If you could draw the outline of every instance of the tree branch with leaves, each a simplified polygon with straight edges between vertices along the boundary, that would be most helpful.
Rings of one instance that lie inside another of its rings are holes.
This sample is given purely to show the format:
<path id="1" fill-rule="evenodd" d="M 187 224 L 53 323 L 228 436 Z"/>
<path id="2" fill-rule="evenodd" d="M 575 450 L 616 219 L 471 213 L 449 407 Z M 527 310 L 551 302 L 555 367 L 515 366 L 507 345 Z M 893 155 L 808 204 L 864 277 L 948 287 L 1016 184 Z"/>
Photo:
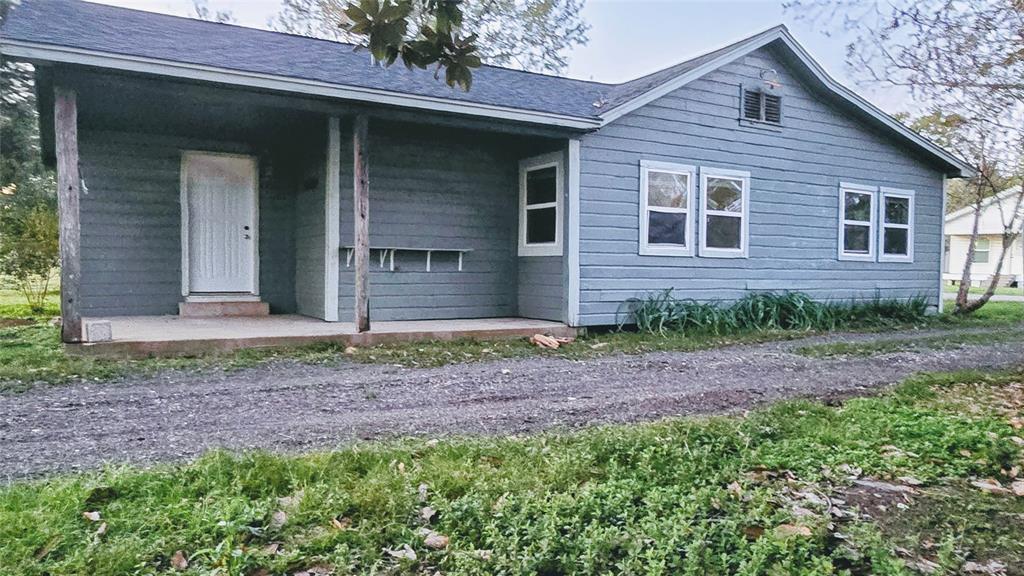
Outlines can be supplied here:
<path id="1" fill-rule="evenodd" d="M 282 10 L 271 23 L 273 28 L 285 32 L 354 43 L 370 51 L 375 59 L 389 66 L 400 59 L 407 67 L 425 69 L 433 66 L 438 79 L 443 74 L 447 85 L 468 90 L 472 84 L 474 70 L 484 63 L 546 73 L 561 73 L 568 64 L 567 53 L 572 47 L 586 43 L 588 26 L 581 17 L 583 0 L 283 0 Z"/>

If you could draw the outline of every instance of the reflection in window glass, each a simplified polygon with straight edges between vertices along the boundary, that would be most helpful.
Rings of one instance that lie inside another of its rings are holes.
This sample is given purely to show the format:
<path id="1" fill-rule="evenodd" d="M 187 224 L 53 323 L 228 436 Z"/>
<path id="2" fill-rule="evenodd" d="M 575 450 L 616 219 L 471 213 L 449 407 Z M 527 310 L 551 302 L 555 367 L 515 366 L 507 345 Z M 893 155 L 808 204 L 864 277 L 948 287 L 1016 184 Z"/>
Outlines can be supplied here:
<path id="1" fill-rule="evenodd" d="M 872 194 L 868 193 L 852 192 L 845 192 L 845 219 L 849 221 L 871 222 L 871 204 Z"/>
<path id="2" fill-rule="evenodd" d="M 848 224 L 844 226 L 844 252 L 854 254 L 870 254 L 870 226 L 852 225 Z"/>
<path id="3" fill-rule="evenodd" d="M 710 248 L 727 249 L 734 249 L 739 250 L 742 246 L 742 233 L 741 231 L 742 219 L 738 217 L 713 215 L 707 215 L 706 235 L 707 234 L 706 246 Z"/>
<path id="4" fill-rule="evenodd" d="M 674 173 L 652 171 L 648 171 L 648 203 L 650 207 L 662 207 L 683 208 L 687 206 L 689 183 L 688 185 L 689 175 Z"/>
<path id="5" fill-rule="evenodd" d="M 742 181 L 733 179 L 717 178 L 707 178 L 707 209 L 719 211 L 738 212 L 742 212 L 742 202 L 743 198 Z"/>
<path id="6" fill-rule="evenodd" d="M 650 211 L 648 222 L 648 242 L 652 244 L 672 244 L 686 246 L 686 213 L 670 213 Z"/>

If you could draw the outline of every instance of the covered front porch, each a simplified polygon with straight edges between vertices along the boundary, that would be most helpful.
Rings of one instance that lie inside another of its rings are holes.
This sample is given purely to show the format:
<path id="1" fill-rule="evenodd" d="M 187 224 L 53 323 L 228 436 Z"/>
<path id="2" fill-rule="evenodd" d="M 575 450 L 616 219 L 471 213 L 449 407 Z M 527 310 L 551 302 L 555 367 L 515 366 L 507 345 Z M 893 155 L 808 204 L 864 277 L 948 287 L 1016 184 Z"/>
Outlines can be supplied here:
<path id="1" fill-rule="evenodd" d="M 245 348 L 299 346 L 319 342 L 337 342 L 347 345 L 368 346 L 386 343 L 426 340 L 453 340 L 463 338 L 489 339 L 527 337 L 539 333 L 560 337 L 576 335 L 576 330 L 558 322 L 517 318 L 502 318 L 374 322 L 370 331 L 360 332 L 352 322 L 326 322 L 296 313 L 253 317 L 194 318 L 175 316 L 129 316 L 85 319 L 86 324 L 97 322 L 109 323 L 112 338 L 108 341 L 80 344 L 73 349 L 77 353 L 110 357 L 134 357 L 152 355 L 192 355 L 213 352 L 225 352 Z"/>
<path id="2" fill-rule="evenodd" d="M 489 337 L 569 333 L 568 193 L 573 133 L 510 123 L 476 120 L 146 78 L 64 70 L 39 83 L 55 95 L 54 141 L 61 186 L 62 245 L 65 262 L 62 301 L 65 342 L 104 352 L 180 353 L 333 340 L 356 344 L 424 338 Z"/>

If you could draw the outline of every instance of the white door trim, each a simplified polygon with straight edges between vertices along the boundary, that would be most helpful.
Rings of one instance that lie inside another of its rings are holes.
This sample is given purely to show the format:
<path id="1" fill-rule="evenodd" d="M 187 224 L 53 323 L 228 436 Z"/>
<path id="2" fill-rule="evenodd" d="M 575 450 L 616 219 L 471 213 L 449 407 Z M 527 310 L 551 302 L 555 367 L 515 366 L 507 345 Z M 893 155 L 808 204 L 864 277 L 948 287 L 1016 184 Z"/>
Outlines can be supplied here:
<path id="1" fill-rule="evenodd" d="M 181 230 L 181 293 L 188 301 L 197 297 L 202 301 L 239 301 L 241 296 L 259 297 L 259 231 L 260 227 L 259 214 L 259 159 L 254 155 L 196 150 L 183 150 L 181 154 L 179 185 L 180 190 Z M 253 163 L 253 172 L 252 233 L 251 252 L 253 260 L 251 292 L 241 293 L 191 295 L 189 273 L 190 268 L 189 255 L 189 203 L 187 181 L 188 161 L 194 156 L 217 156 L 250 159 Z"/>

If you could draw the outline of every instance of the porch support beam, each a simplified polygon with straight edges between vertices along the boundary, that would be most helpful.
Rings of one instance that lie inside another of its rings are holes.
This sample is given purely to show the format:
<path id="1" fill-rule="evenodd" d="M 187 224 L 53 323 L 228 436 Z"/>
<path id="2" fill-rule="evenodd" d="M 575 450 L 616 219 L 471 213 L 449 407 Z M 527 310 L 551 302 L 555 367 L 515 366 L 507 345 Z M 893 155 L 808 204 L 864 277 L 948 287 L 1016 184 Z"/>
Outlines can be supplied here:
<path id="1" fill-rule="evenodd" d="M 366 115 L 360 114 L 354 118 L 353 124 L 354 212 L 354 316 L 357 332 L 365 332 L 370 330 L 369 304 L 369 222 L 368 218 L 369 202 L 368 145 L 368 120 Z"/>
<path id="2" fill-rule="evenodd" d="M 325 234 L 324 320 L 334 322 L 339 320 L 338 301 L 340 265 L 340 214 L 340 180 L 341 146 L 340 118 L 331 116 L 328 120 L 327 149 L 325 184 Z"/>
<path id="3" fill-rule="evenodd" d="M 68 343 L 82 342 L 82 326 L 80 304 L 80 277 L 81 273 L 80 252 L 80 179 L 77 122 L 77 96 L 74 90 L 58 86 L 54 88 L 54 107 L 55 149 L 57 173 L 57 188 L 61 277 L 61 296 L 62 340 Z"/>

